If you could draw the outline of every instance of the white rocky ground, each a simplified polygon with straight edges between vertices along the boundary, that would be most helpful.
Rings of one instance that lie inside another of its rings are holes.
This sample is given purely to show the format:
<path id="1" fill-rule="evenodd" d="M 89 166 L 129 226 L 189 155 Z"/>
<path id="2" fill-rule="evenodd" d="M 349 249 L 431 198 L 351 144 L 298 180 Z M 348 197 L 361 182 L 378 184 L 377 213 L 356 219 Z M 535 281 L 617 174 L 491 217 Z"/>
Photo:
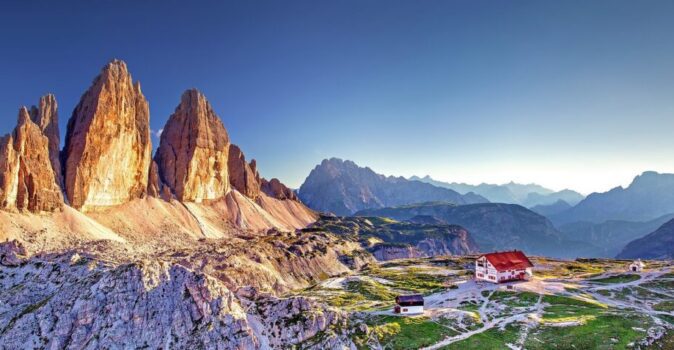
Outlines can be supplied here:
<path id="1" fill-rule="evenodd" d="M 339 262 L 339 254 L 347 254 L 351 248 L 348 242 L 337 241 L 334 237 L 320 236 L 309 237 L 278 233 L 261 239 L 252 239 L 245 245 L 220 240 L 194 241 L 191 247 L 166 247 L 151 254 L 130 251 L 128 245 L 109 241 L 91 242 L 65 252 L 42 253 L 28 258 L 26 249 L 15 241 L 0 244 L 0 342 L 0 349 L 116 349 L 157 348 L 171 349 L 269 349 L 304 343 L 305 348 L 322 349 L 348 349 L 354 347 L 350 339 L 347 314 L 313 299 L 298 296 L 283 298 L 275 296 L 280 291 L 306 286 L 324 275 L 346 273 L 350 269 Z"/>

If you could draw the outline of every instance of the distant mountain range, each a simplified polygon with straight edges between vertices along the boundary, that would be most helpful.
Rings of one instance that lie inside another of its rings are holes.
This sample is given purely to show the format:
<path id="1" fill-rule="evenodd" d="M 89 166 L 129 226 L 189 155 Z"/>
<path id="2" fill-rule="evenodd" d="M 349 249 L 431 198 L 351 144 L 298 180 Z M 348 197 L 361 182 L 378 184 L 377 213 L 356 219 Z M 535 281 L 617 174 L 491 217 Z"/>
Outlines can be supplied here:
<path id="1" fill-rule="evenodd" d="M 566 202 L 562 200 L 558 200 L 557 202 L 551 204 L 543 205 L 537 205 L 530 208 L 533 211 L 539 214 L 547 217 L 548 216 L 554 215 L 570 209 L 572 206 Z"/>
<path id="2" fill-rule="evenodd" d="M 653 232 L 641 238 L 635 240 L 626 245 L 625 247 L 617 257 L 625 259 L 643 258 L 644 259 L 674 259 L 674 220 L 670 220 Z"/>
<path id="3" fill-rule="evenodd" d="M 485 252 L 498 250 L 521 249 L 531 254 L 573 258 L 579 256 L 579 252 L 585 249 L 584 244 L 563 239 L 561 234 L 551 223 L 547 218 L 519 205 L 495 203 L 486 203 L 456 206 L 451 204 L 435 202 L 387 208 L 363 210 L 356 213 L 357 216 L 367 216 L 388 217 L 396 220 L 425 221 L 432 221 L 431 217 L 448 224 L 460 225 L 468 230 L 481 251 Z"/>
<path id="4" fill-rule="evenodd" d="M 578 241 L 587 243 L 587 247 L 582 254 L 588 257 L 602 257 L 611 258 L 616 256 L 629 242 L 642 237 L 654 231 L 667 222 L 674 219 L 674 214 L 669 214 L 653 220 L 642 222 L 636 222 L 620 220 L 609 220 L 602 223 L 577 222 L 561 225 L 558 230 L 562 232 L 562 238 L 569 240 Z"/>
<path id="5" fill-rule="evenodd" d="M 603 193 L 593 193 L 586 198 L 570 189 L 556 192 L 536 184 L 523 184 L 511 183 L 500 185 L 487 184 L 473 185 L 437 181 L 428 176 L 406 178 L 381 175 L 366 167 L 361 167 L 350 161 L 333 158 L 325 160 L 312 171 L 298 191 L 299 198 L 312 209 L 343 215 L 380 216 L 423 224 L 445 224 L 460 225 L 468 230 L 482 251 L 513 249 L 522 249 L 530 253 L 560 257 L 612 257 L 619 253 L 648 257 L 661 257 L 666 246 L 667 231 L 659 228 L 674 217 L 674 174 L 661 174 L 650 171 L 637 176 L 627 188 L 618 187 Z M 632 241 L 646 243 L 640 239 L 648 234 L 666 242 L 651 254 L 644 250 L 638 250 Z"/>
<path id="6" fill-rule="evenodd" d="M 438 187 L 424 182 L 409 180 L 402 177 L 386 176 L 378 174 L 368 167 L 361 167 L 351 161 L 332 158 L 324 160 L 314 168 L 299 189 L 298 194 L 303 203 L 315 210 L 332 213 L 343 216 L 352 214 L 360 210 L 374 208 L 380 208 L 432 201 L 446 201 L 457 205 L 489 202 L 484 197 L 471 193 L 462 194 L 450 189 Z"/>
<path id="7" fill-rule="evenodd" d="M 463 194 L 472 192 L 481 196 L 494 203 L 499 203 L 518 204 L 529 208 L 538 205 L 549 205 L 561 200 L 572 206 L 584 199 L 584 195 L 568 189 L 556 192 L 536 184 L 520 184 L 512 182 L 501 185 L 483 183 L 478 185 L 473 185 L 462 183 L 451 183 L 434 180 L 428 175 L 423 177 L 413 176 L 409 178 L 410 180 L 421 181 L 440 187 L 447 188 Z"/>
<path id="8" fill-rule="evenodd" d="M 610 220 L 639 221 L 649 221 L 674 212 L 674 174 L 661 174 L 650 171 L 637 176 L 627 188 L 618 187 L 604 193 L 593 193 L 572 208 L 551 216 L 550 219 L 557 225 L 582 221 L 600 223 Z"/>

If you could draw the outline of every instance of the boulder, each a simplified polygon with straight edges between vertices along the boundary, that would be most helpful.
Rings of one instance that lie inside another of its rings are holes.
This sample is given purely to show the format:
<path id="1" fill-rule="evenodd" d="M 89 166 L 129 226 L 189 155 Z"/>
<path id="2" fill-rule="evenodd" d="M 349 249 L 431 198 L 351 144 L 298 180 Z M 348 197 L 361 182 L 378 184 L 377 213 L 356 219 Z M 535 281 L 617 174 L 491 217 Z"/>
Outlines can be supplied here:
<path id="1" fill-rule="evenodd" d="M 11 240 L 0 243 L 0 265 L 7 266 L 19 266 L 24 259 L 22 258 L 27 255 L 27 251 L 22 243 L 16 240 Z"/>

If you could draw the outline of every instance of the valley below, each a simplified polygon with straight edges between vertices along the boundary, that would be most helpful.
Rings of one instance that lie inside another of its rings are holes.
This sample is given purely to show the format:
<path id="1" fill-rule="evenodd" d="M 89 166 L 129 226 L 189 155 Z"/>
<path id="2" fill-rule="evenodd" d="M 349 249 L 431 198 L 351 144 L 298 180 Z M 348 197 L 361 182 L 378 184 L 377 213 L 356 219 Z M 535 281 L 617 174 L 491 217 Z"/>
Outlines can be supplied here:
<path id="1" fill-rule="evenodd" d="M 396 260 L 372 265 L 356 274 L 332 278 L 292 295 L 313 297 L 341 310 L 349 310 L 353 324 L 361 324 L 352 339 L 358 348 L 367 349 L 670 349 L 674 344 L 674 276 L 672 263 L 654 262 L 641 274 L 626 273 L 626 261 L 600 259 L 571 261 L 534 258 L 534 278 L 528 281 L 499 284 L 476 282 L 473 277 L 471 256 Z M 425 295 L 425 310 L 422 315 L 402 316 L 392 313 L 396 294 L 420 293 Z"/>
<path id="2" fill-rule="evenodd" d="M 116 348 L 305 349 L 668 349 L 674 345 L 674 263 L 667 261 L 648 261 L 642 273 L 625 272 L 630 261 L 607 259 L 560 260 L 533 256 L 533 278 L 527 281 L 496 284 L 474 281 L 473 268 L 476 255 L 468 238 L 440 226 L 396 222 L 389 219 L 322 217 L 316 224 L 292 232 L 271 229 L 261 235 L 238 230 L 222 237 L 200 238 L 168 233 L 165 238 L 120 236 L 123 241 L 87 239 L 64 246 L 42 246 L 44 231 L 18 241 L 10 240 L 0 244 L 0 348 L 76 348 L 83 349 Z M 401 316 L 392 312 L 396 295 L 424 294 L 425 308 L 423 315 Z M 411 248 L 406 258 L 383 259 L 376 240 L 387 237 L 393 246 L 404 241 Z M 426 233 L 420 241 L 436 240 L 434 245 L 420 244 L 413 239 L 420 230 Z M 446 251 L 425 250 L 424 248 L 446 246 Z M 453 254 L 450 248 L 465 249 Z"/>

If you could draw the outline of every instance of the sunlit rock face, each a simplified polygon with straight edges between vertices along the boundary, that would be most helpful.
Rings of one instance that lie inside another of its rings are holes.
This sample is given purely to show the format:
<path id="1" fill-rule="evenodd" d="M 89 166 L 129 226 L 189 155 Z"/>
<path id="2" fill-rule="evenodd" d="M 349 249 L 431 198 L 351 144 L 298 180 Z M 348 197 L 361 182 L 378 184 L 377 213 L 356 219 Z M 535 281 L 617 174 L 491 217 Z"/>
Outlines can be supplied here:
<path id="1" fill-rule="evenodd" d="M 60 148 L 60 134 L 58 118 L 57 102 L 55 96 L 52 94 L 48 94 L 40 98 L 39 105 L 31 107 L 30 114 L 31 119 L 41 130 L 44 135 L 48 138 L 49 142 L 48 146 L 49 150 L 49 158 L 54 172 L 59 184 L 61 183 L 61 167 L 59 158 Z"/>
<path id="2" fill-rule="evenodd" d="M 118 60 L 114 60 L 105 67 L 81 99 L 68 123 L 64 153 L 65 165 L 65 190 L 71 206 L 84 210 L 121 204 L 142 196 L 146 193 L 152 150 L 149 125 L 149 107 L 138 82 L 134 83 L 125 63 Z"/>
<path id="3" fill-rule="evenodd" d="M 20 109 L 17 126 L 11 134 L 0 139 L 0 205 L 5 209 L 13 208 L 34 212 L 58 210 L 62 208 L 63 200 L 61 190 L 57 182 L 57 176 L 52 167 L 49 148 L 50 140 L 43 132 L 42 128 L 31 120 L 28 110 L 24 107 Z"/>
<path id="4" fill-rule="evenodd" d="M 16 200 L 18 189 L 18 174 L 19 166 L 18 155 L 14 148 L 14 136 L 10 134 L 0 138 L 0 205 L 3 208 L 11 208 L 15 207 Z"/>
<path id="5" fill-rule="evenodd" d="M 230 185 L 244 195 L 252 199 L 257 199 L 260 194 L 260 177 L 256 167 L 256 161 L 252 159 L 250 163 L 247 163 L 244 155 L 238 146 L 232 144 L 230 147 L 228 164 L 229 172 Z"/>
<path id="6" fill-rule="evenodd" d="M 185 92 L 181 98 L 181 102 L 169 119 L 163 130 L 160 141 L 160 145 L 155 156 L 161 179 L 173 192 L 176 198 L 181 201 L 199 202 L 221 198 L 229 191 L 228 157 L 230 144 L 227 132 L 221 120 L 215 113 L 203 94 L 193 89 Z"/>

